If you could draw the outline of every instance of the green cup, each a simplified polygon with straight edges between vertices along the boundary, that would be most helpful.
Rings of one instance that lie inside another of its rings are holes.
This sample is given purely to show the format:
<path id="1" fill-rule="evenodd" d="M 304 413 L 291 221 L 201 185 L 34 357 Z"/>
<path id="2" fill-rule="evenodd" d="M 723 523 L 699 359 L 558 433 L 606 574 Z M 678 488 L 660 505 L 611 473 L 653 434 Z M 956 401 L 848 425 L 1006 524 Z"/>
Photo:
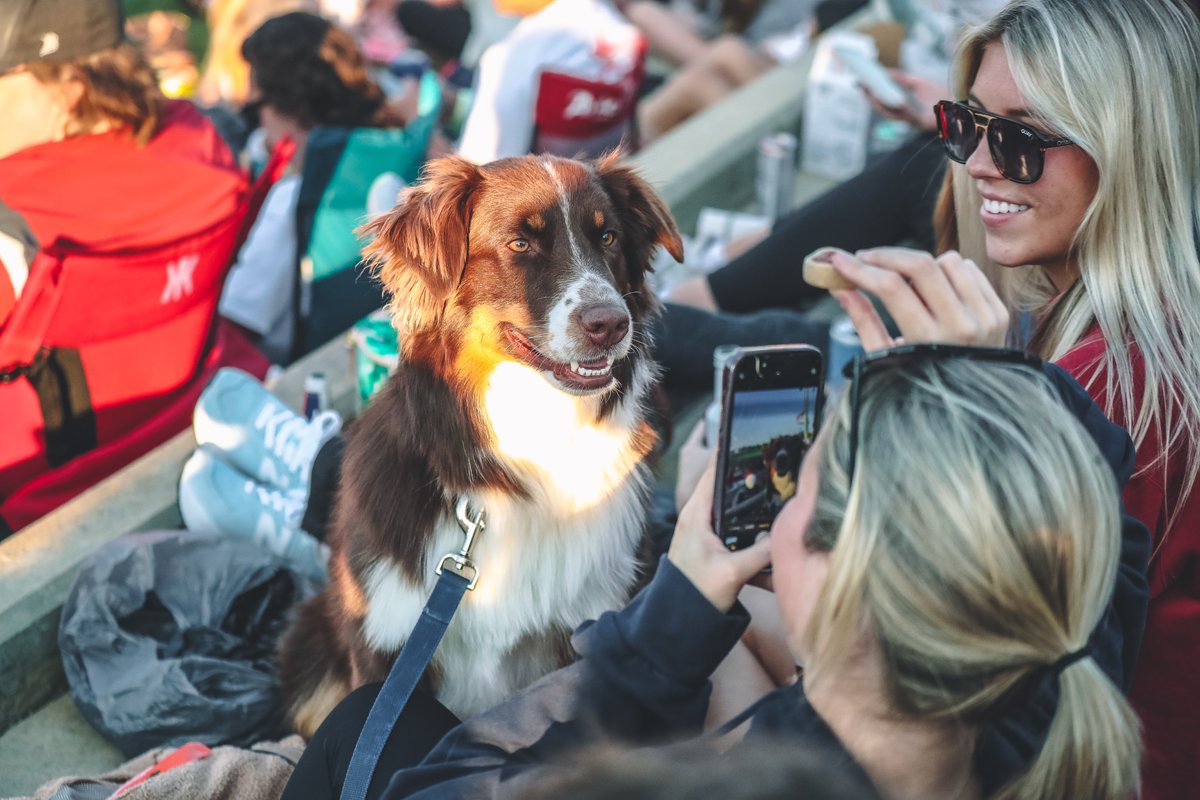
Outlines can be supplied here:
<path id="1" fill-rule="evenodd" d="M 357 404 L 359 412 L 364 409 L 396 368 L 399 358 L 399 347 L 397 333 L 386 310 L 380 309 L 363 318 L 353 325 L 349 334 L 354 353 L 353 359 L 357 388 Z"/>

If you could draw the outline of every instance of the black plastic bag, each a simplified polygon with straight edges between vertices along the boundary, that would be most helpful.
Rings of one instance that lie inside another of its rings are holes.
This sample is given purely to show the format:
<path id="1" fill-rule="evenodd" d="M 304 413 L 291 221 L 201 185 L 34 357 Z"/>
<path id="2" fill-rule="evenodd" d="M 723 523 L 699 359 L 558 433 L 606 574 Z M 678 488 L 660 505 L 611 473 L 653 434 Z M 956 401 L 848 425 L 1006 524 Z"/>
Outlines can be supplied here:
<path id="1" fill-rule="evenodd" d="M 282 715 L 275 664 L 275 645 L 291 605 L 314 594 L 321 586 L 310 577 L 296 571 L 284 559 L 251 542 L 235 538 L 178 531 L 131 534 L 104 545 L 82 564 L 65 601 L 59 629 L 59 644 L 70 693 L 84 717 L 129 757 L 155 747 L 199 741 L 209 745 L 246 745 L 281 735 Z"/>

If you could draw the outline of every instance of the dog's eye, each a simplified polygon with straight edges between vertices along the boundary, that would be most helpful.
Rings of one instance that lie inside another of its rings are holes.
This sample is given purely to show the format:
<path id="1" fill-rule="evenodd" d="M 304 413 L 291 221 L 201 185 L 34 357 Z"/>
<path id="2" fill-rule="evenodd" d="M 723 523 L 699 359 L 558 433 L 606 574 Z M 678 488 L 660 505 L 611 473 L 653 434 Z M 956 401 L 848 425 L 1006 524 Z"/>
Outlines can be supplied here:
<path id="1" fill-rule="evenodd" d="M 604 247 L 611 247 L 616 241 L 616 236 L 614 232 L 610 230 L 602 232 L 600 239 Z"/>
<path id="2" fill-rule="evenodd" d="M 507 247 L 515 252 L 522 253 L 529 251 L 531 246 L 527 240 L 523 239 L 517 239 L 508 243 Z"/>

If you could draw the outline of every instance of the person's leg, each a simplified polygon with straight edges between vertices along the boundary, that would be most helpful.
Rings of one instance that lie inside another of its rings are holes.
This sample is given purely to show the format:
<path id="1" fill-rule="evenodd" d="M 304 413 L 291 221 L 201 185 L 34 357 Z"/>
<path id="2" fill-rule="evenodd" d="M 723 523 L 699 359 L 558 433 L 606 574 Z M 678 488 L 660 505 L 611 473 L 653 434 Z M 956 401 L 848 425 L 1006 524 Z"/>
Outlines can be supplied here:
<path id="1" fill-rule="evenodd" d="M 716 300 L 708 281 L 708 277 L 705 273 L 688 278 L 671 287 L 664 299 L 670 302 L 714 313 L 719 311 Z"/>
<path id="2" fill-rule="evenodd" d="M 644 35 L 652 53 L 677 66 L 686 64 L 702 56 L 707 43 L 705 39 L 698 35 L 690 21 L 673 10 L 654 0 L 635 0 L 623 7 L 624 14 Z"/>
<path id="3" fill-rule="evenodd" d="M 740 36 L 726 35 L 710 44 L 701 56 L 683 67 L 639 105 L 639 129 L 643 135 L 643 143 L 649 142 L 703 110 L 717 103 L 739 88 L 763 74 L 771 67 L 772 62 L 747 44 Z"/>
<path id="4" fill-rule="evenodd" d="M 724 311 L 744 312 L 770 308 L 793 308 L 822 292 L 803 282 L 801 267 L 803 256 L 822 246 L 836 246 L 851 251 L 906 242 L 930 251 L 934 246 L 932 215 L 946 162 L 942 148 L 928 134 L 921 134 L 891 153 L 868 165 L 865 170 L 779 220 L 769 238 L 707 277 L 716 305 Z"/>
<path id="5" fill-rule="evenodd" d="M 742 36 L 727 34 L 715 39 L 710 47 L 706 60 L 712 70 L 721 75 L 728 84 L 739 87 L 748 83 L 760 76 L 773 66 L 773 62 L 767 57 L 753 47 Z"/>
<path id="6" fill-rule="evenodd" d="M 361 687 L 347 697 L 330 713 L 309 742 L 283 793 L 282 800 L 335 800 L 340 794 L 356 742 L 382 684 L 376 683 Z M 368 800 L 379 797 L 396 771 L 419 763 L 446 733 L 460 721 L 435 699 L 419 689 L 412 696 L 400 717 L 380 757 L 367 794 Z"/>
<path id="7" fill-rule="evenodd" d="M 739 595 L 739 600 L 751 614 L 751 625 L 735 647 L 720 664 L 712 676 L 712 694 L 704 726 L 707 731 L 715 730 L 770 692 L 795 683 L 799 674 L 796 662 L 788 649 L 783 625 L 774 596 L 768 591 L 747 585 Z M 717 747 L 723 750 L 740 740 L 750 726 L 745 723 L 717 739 Z"/>
<path id="8" fill-rule="evenodd" d="M 638 129 L 643 145 L 647 144 L 707 106 L 718 101 L 736 88 L 710 67 L 704 58 L 681 68 L 658 89 L 638 104 Z"/>
<path id="9" fill-rule="evenodd" d="M 714 349 L 721 344 L 736 344 L 746 346 L 786 343 L 805 343 L 824 349 L 828 340 L 828 322 L 814 320 L 797 310 L 772 309 L 750 314 L 715 314 L 687 306 L 667 302 L 664 313 L 654 333 L 656 359 L 664 369 L 664 381 L 672 392 L 693 392 L 711 390 L 713 376 L 712 355 Z"/>
<path id="10" fill-rule="evenodd" d="M 740 639 L 718 666 L 711 676 L 712 688 L 704 725 L 704 731 L 715 731 L 767 694 L 779 688 L 744 642 Z M 717 745 L 718 749 L 727 749 L 741 739 L 749 728 L 748 721 L 719 739 Z"/>
<path id="11" fill-rule="evenodd" d="M 739 600 L 751 615 L 751 624 L 742 637 L 742 642 L 770 677 L 774 687 L 791 685 L 797 678 L 798 665 L 787 644 L 786 629 L 773 592 L 748 584 L 739 594 Z"/>

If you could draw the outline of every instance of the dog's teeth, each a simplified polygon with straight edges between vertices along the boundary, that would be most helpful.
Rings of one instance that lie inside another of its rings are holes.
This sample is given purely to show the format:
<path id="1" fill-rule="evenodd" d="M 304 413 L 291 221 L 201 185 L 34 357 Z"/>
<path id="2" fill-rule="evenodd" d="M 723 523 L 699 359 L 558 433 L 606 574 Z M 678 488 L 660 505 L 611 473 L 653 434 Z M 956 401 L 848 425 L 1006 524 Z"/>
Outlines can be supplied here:
<path id="1" fill-rule="evenodd" d="M 606 364 L 601 368 L 597 369 L 593 369 L 581 366 L 578 361 L 572 361 L 568 363 L 571 371 L 576 374 L 585 377 L 597 377 L 607 375 L 611 372 L 612 358 L 606 358 Z"/>

